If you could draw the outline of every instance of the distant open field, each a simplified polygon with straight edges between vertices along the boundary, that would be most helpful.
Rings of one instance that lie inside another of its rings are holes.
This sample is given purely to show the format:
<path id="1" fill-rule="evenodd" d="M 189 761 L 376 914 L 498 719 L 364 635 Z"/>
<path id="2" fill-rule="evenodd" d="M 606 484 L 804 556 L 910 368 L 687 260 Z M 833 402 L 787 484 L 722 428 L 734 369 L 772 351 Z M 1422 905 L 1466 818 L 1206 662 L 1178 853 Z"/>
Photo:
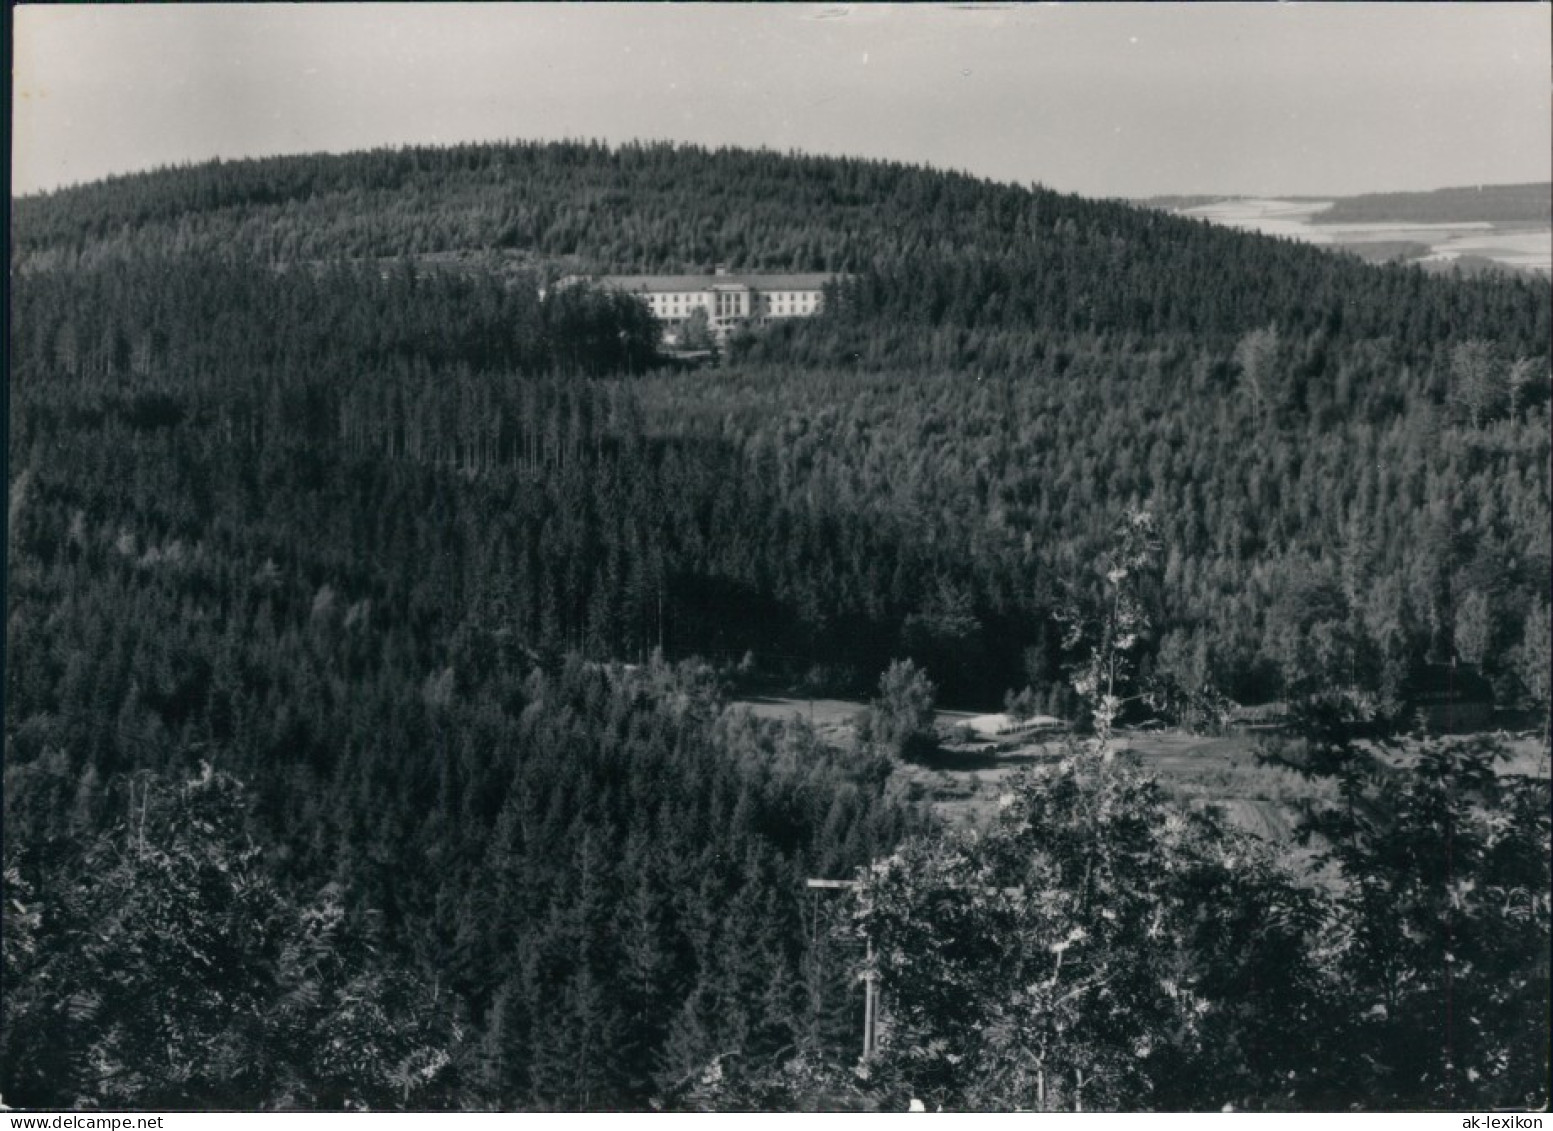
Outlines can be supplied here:
<path id="1" fill-rule="evenodd" d="M 1336 784 L 1328 780 L 1307 780 L 1289 768 L 1257 762 L 1258 739 L 1250 736 L 1202 737 L 1166 731 L 1127 733 L 1118 740 L 1119 757 L 1135 757 L 1172 794 L 1190 806 L 1218 807 L 1232 824 L 1271 843 L 1294 870 L 1327 887 L 1340 883 L 1335 872 L 1311 870 L 1310 861 L 1320 850 L 1320 844 L 1298 845 L 1294 836 L 1302 802 L 1336 800 Z M 1064 753 L 1061 739 L 1023 746 L 983 757 L 946 757 L 933 765 L 911 764 L 900 769 L 914 795 L 927 802 L 948 822 L 964 829 L 984 826 L 996 813 L 1000 796 L 1016 773 L 1057 759 Z M 1548 752 L 1539 740 L 1522 738 L 1510 740 L 1512 758 L 1500 766 L 1500 772 L 1549 777 Z"/>
<path id="2" fill-rule="evenodd" d="M 1307 781 L 1291 770 L 1256 763 L 1256 739 L 1244 736 L 1206 737 L 1167 732 L 1123 734 L 1117 742 L 1118 756 L 1135 758 L 1177 797 L 1194 805 L 1218 805 L 1237 826 L 1272 841 L 1285 842 L 1292 837 L 1296 802 L 1334 792 L 1328 783 Z M 908 765 L 903 771 L 914 789 L 951 823 L 966 826 L 981 825 L 996 812 L 998 796 L 1012 777 L 1029 768 L 1053 761 L 1062 756 L 1064 739 L 1054 738 L 984 755 L 947 755 L 932 765 Z"/>
<path id="3" fill-rule="evenodd" d="M 739 699 L 738 704 L 747 706 L 755 717 L 770 719 L 786 719 L 796 715 L 805 719 L 821 731 L 850 725 L 853 719 L 867 705 L 859 701 L 823 698 L 814 699 L 786 696 L 751 696 Z"/>
<path id="4" fill-rule="evenodd" d="M 1293 835 L 1301 801 L 1336 798 L 1333 782 L 1306 780 L 1291 769 L 1257 762 L 1258 737 L 1243 734 L 1218 737 L 1194 736 L 1173 731 L 1143 730 L 1123 732 L 1116 742 L 1120 757 L 1134 757 L 1177 797 L 1191 805 L 1218 806 L 1235 825 L 1279 845 L 1296 862 L 1314 851 L 1293 844 Z M 907 763 L 897 770 L 912 795 L 928 804 L 949 823 L 963 828 L 982 826 L 996 814 L 999 797 L 1014 776 L 1063 756 L 1065 736 L 1048 735 L 1024 741 L 1014 737 L 950 748 L 929 763 Z M 786 697 L 764 697 L 741 700 L 757 716 L 769 718 L 805 717 L 830 742 L 850 741 L 853 720 L 867 705 L 856 700 L 820 699 L 811 700 Z M 1502 773 L 1549 777 L 1549 757 L 1546 747 L 1534 737 L 1510 738 L 1511 759 L 1500 767 Z M 941 733 L 967 726 L 974 717 L 964 712 L 942 711 L 937 715 Z"/>
<path id="5" fill-rule="evenodd" d="M 1178 214 L 1232 227 L 1316 244 L 1343 248 L 1373 259 L 1382 250 L 1391 257 L 1444 266 L 1456 261 L 1488 260 L 1500 266 L 1546 273 L 1553 270 L 1553 225 L 1546 219 L 1456 219 L 1436 222 L 1408 219 L 1331 220 L 1330 212 L 1343 202 L 1300 199 L 1232 198 L 1180 209 Z"/>

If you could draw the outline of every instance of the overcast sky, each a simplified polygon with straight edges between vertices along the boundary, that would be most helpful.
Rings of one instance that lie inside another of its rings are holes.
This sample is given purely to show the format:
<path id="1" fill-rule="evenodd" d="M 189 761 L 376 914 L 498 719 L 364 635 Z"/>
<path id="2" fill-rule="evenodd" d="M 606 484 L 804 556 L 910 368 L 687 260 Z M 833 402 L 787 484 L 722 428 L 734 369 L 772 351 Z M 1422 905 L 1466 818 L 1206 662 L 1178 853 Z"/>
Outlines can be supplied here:
<path id="1" fill-rule="evenodd" d="M 1092 195 L 1139 196 L 1168 193 L 1327 194 L 1550 179 L 1550 4 L 1269 4 L 651 5 L 446 4 L 24 5 L 15 11 L 13 187 L 18 194 L 166 164 L 213 158 L 511 138 L 663 139 L 893 158 Z"/>

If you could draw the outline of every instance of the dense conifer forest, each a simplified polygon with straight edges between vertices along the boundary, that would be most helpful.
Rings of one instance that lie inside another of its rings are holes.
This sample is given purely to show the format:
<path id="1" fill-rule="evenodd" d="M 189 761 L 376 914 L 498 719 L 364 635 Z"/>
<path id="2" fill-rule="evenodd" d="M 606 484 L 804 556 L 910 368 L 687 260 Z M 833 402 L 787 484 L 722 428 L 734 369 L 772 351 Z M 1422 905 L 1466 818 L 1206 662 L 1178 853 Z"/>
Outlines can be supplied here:
<path id="1" fill-rule="evenodd" d="M 1491 741 L 1399 739 L 1445 679 L 1508 712 L 1549 707 L 1549 285 L 1527 276 L 1439 277 L 1108 203 L 897 165 L 771 153 L 575 143 L 479 146 L 224 162 L 121 178 L 12 202 L 5 844 L 5 1006 L 0 1085 L 8 1104 L 93 1107 L 564 1108 L 897 1106 L 928 1093 L 952 1107 L 1516 1106 L 1546 1087 L 1547 781 L 1496 776 Z M 1019 790 L 985 839 L 960 841 L 902 788 L 891 727 L 871 724 L 846 748 L 730 704 L 740 685 L 866 696 L 896 659 L 927 671 L 943 704 L 992 709 L 1017 690 L 1096 737 Z M 1208 811 L 1177 812 L 1139 772 L 1106 756 L 1116 717 L 1205 728 L 1249 709 L 1346 722 L 1281 754 L 1342 785 L 1347 806 L 1309 814 L 1329 878 L 1314 885 Z M 571 273 L 711 269 L 837 272 L 821 316 L 730 339 L 716 368 L 677 372 L 658 356 L 658 327 L 634 299 L 553 281 Z M 879 1056 L 857 1068 L 865 936 L 894 1014 Z M 1107 705 L 1082 675 L 1124 651 L 1131 695 Z M 874 864 L 857 898 L 806 895 L 805 876 L 848 877 Z M 1119 567 L 1115 540 L 1148 514 L 1149 553 Z M 1116 630 L 1117 587 L 1136 583 L 1137 631 Z M 1319 1041 L 1286 1044 L 1290 1017 L 1331 1020 Z M 1401 752 L 1385 774 L 1355 728 Z M 1381 927 L 1403 919 L 1417 928 L 1388 950 Z"/>

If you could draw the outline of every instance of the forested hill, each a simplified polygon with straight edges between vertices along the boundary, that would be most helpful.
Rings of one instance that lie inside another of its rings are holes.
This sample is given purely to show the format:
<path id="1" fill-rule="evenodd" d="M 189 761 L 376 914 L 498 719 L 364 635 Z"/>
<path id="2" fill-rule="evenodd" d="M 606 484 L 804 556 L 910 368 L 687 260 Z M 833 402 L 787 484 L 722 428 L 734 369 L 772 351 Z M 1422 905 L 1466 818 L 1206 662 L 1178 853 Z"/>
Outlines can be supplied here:
<path id="1" fill-rule="evenodd" d="M 1315 223 L 1405 222 L 1420 223 L 1459 223 L 1482 222 L 1546 224 L 1553 214 L 1553 184 L 1537 183 L 1446 188 L 1427 191 L 1364 194 L 1337 199 L 1331 208 L 1312 216 Z"/>
<path id="2" fill-rule="evenodd" d="M 960 174 L 874 161 L 679 146 L 519 143 L 218 162 L 124 177 L 12 202 L 13 268 L 208 251 L 282 263 L 498 251 L 551 271 L 701 271 L 720 263 L 748 270 L 838 271 L 898 280 L 908 304 L 893 313 L 919 320 L 1003 326 L 1024 323 L 1100 332 L 1237 334 L 1274 320 L 1287 329 L 1409 339 L 1512 329 L 1529 349 L 1549 339 L 1548 312 L 1531 284 L 1504 281 L 1465 290 L 1412 273 L 1384 273 L 1309 247 L 1242 234 L 1120 203 L 996 184 Z"/>
<path id="3" fill-rule="evenodd" d="M 864 953 L 846 898 L 805 895 L 805 877 L 843 877 L 889 857 L 932 819 L 899 773 L 903 733 L 880 723 L 851 743 L 823 742 L 801 719 L 769 723 L 728 705 L 735 679 L 866 695 L 894 660 L 925 667 L 943 703 L 996 707 L 1008 690 L 1084 727 L 1091 706 L 1074 693 L 1118 649 L 1118 695 L 1185 727 L 1217 726 L 1234 705 L 1332 706 L 1381 730 L 1438 703 L 1442 671 L 1503 708 L 1547 708 L 1549 693 L 1549 286 L 1525 277 L 1437 278 L 1120 205 L 889 164 L 647 145 L 497 145 L 213 164 L 124 178 L 13 203 L 1 1090 L 13 1105 L 102 1107 L 824 1107 L 837 1087 L 865 1106 L 975 1096 L 952 1063 L 1014 1073 L 996 1102 L 1028 1107 L 1026 1020 L 1057 1018 L 1051 1062 L 1107 1079 L 1114 1106 L 1502 1107 L 1525 1096 L 1545 1050 L 1546 967 L 1526 967 L 1524 937 L 1546 932 L 1546 824 L 1496 820 L 1469 853 L 1463 794 L 1418 820 L 1445 821 L 1450 888 L 1341 908 L 1268 916 L 1215 861 L 1249 859 L 1214 827 L 1188 845 L 1170 820 L 1128 820 L 1114 845 L 1076 841 L 1072 857 L 1145 867 L 1138 904 L 1090 894 L 1088 866 L 1007 881 L 1056 885 L 993 935 L 1029 944 L 1019 980 L 978 980 L 971 997 L 1020 1008 L 1044 963 L 1078 938 L 1120 955 L 1139 997 L 1116 999 L 1103 961 L 1069 956 L 1094 974 L 1079 1029 L 1044 998 L 1016 1025 L 963 1014 L 957 969 L 900 1047 L 896 1082 L 854 1074 Z M 562 271 L 746 268 L 845 272 L 821 315 L 734 336 L 719 365 L 671 373 L 656 355 L 658 328 L 638 300 L 540 283 Z M 1069 796 L 1072 834 L 1107 839 L 1085 813 L 1163 813 L 1081 784 Z M 975 860 L 928 854 L 950 891 L 983 891 Z M 1373 960 L 1331 938 L 1424 940 L 1415 954 Z M 1476 898 L 1480 948 L 1436 909 Z M 1120 574 L 1106 565 L 1115 530 L 1148 531 Z M 1159 969 L 1193 969 L 1201 997 L 1159 991 Z M 1156 876 L 1173 875 L 1171 924 L 1160 934 Z M 1279 1051 L 1294 1015 L 1322 1042 Z M 1113 637 L 1116 577 L 1136 579 Z"/>
<path id="4" fill-rule="evenodd" d="M 588 477 L 541 475 L 567 522 L 526 519 L 516 626 L 531 644 L 638 658 L 651 638 L 678 655 L 755 652 L 856 672 L 863 683 L 894 653 L 926 661 L 951 699 L 985 705 L 1025 679 L 1062 683 L 1053 613 L 1123 507 L 1149 505 L 1164 525 L 1172 561 L 1159 659 L 1185 665 L 1242 701 L 1280 697 L 1303 681 L 1307 642 L 1350 624 L 1350 679 L 1403 710 L 1411 671 L 1464 656 L 1486 667 L 1508 705 L 1538 687 L 1519 650 L 1545 607 L 1547 350 L 1553 306 L 1547 281 L 1521 277 L 1441 278 L 1131 207 L 882 162 L 666 146 L 556 143 L 474 146 L 214 163 L 122 178 L 13 202 L 17 388 L 12 467 L 84 411 L 137 428 L 244 425 L 258 447 L 300 442 L 314 461 L 344 450 L 481 469 L 589 467 Z M 733 372 L 555 394 L 517 376 L 642 375 L 652 359 L 652 328 L 630 304 L 537 288 L 559 270 L 705 270 L 722 261 L 740 267 L 846 272 L 826 316 L 731 342 Z M 602 472 L 650 498 L 580 496 Z M 605 569 L 565 562 L 566 545 L 609 547 Z M 428 272 L 416 266 L 450 259 L 491 271 Z M 651 536 L 630 518 L 661 515 Z"/>

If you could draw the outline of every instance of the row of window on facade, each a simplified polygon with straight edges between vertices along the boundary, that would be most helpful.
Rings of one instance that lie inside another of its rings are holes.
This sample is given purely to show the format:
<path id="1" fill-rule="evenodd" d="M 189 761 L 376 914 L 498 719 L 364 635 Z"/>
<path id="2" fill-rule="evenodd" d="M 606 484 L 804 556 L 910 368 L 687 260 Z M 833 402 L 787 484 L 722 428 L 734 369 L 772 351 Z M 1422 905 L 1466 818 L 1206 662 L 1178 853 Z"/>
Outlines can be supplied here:
<path id="1" fill-rule="evenodd" d="M 713 308 L 717 313 L 751 313 L 800 314 L 811 313 L 818 309 L 821 297 L 820 293 L 760 295 L 714 292 L 712 296 Z M 696 309 L 706 309 L 708 296 L 704 294 L 688 293 L 684 294 L 649 294 L 644 296 L 655 313 L 689 313 Z"/>
<path id="2" fill-rule="evenodd" d="M 600 276 L 593 278 L 596 285 L 637 295 L 672 332 L 698 310 L 704 311 L 714 332 L 721 336 L 740 324 L 764 325 L 778 319 L 813 316 L 823 307 L 823 288 L 837 277 L 823 274 L 786 274 L 732 273 L 720 268 L 714 275 Z"/>

